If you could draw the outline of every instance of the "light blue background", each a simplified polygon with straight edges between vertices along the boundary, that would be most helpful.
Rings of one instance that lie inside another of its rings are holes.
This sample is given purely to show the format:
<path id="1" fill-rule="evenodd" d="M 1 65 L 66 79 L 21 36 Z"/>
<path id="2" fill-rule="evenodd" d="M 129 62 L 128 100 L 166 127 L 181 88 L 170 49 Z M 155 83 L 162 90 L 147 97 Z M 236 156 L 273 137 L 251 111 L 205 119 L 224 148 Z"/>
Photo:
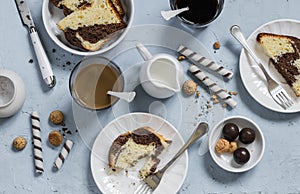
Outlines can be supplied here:
<path id="1" fill-rule="evenodd" d="M 26 85 L 27 98 L 24 105 L 20 112 L 12 117 L 0 120 L 0 193 L 80 193 L 84 194 L 95 193 L 100 193 L 92 178 L 89 162 L 90 154 L 89 143 L 85 142 L 76 131 L 72 110 L 72 102 L 68 89 L 68 78 L 71 70 L 81 57 L 72 55 L 59 48 L 50 39 L 42 23 L 41 12 L 42 0 L 28 0 L 34 20 L 51 62 L 57 81 L 55 88 L 48 90 L 42 81 L 26 28 L 22 26 L 15 4 L 13 0 L 2 0 L 0 8 L 0 40 L 1 44 L 0 53 L 0 67 L 15 71 L 22 77 Z M 234 24 L 239 24 L 246 36 L 263 24 L 272 20 L 281 18 L 300 19 L 299 11 L 300 1 L 296 0 L 227 0 L 223 11 L 219 19 L 205 29 L 189 29 L 182 26 L 178 20 L 164 21 L 160 15 L 160 11 L 169 9 L 168 0 L 135 0 L 135 9 L 134 26 L 139 26 L 145 24 L 158 24 L 167 25 L 179 28 L 191 34 L 204 44 L 209 55 L 217 62 L 233 70 L 235 74 L 234 79 L 226 83 L 226 87 L 239 93 L 235 98 L 238 102 L 238 106 L 233 110 L 221 112 L 221 117 L 233 115 L 242 115 L 253 119 L 263 130 L 266 142 L 266 150 L 263 158 L 257 167 L 245 173 L 235 174 L 224 171 L 215 164 L 208 153 L 202 157 L 197 154 L 200 141 L 189 150 L 189 170 L 185 181 L 179 193 L 185 194 L 206 193 L 300 193 L 300 168 L 299 113 L 289 114 L 284 114 L 273 112 L 259 105 L 247 92 L 241 82 L 238 69 L 238 61 L 241 47 L 232 37 L 229 32 L 229 28 Z M 49 112 L 56 109 L 62 110 L 66 116 L 66 127 L 73 132 L 68 138 L 74 140 L 75 144 L 63 168 L 57 172 L 52 171 L 52 165 L 60 149 L 50 147 L 47 143 L 47 136 L 50 130 L 62 128 L 49 124 L 48 119 Z M 155 110 L 158 115 L 160 111 L 170 113 L 178 103 L 182 108 L 181 112 L 172 112 L 173 116 L 170 120 L 178 129 L 186 141 L 196 121 L 195 110 L 191 108 L 193 100 L 189 101 L 177 102 L 175 98 L 163 102 L 167 108 L 174 107 L 166 110 Z M 30 114 L 34 109 L 40 113 L 41 119 L 45 172 L 40 176 L 35 176 L 32 155 Z M 12 150 L 12 140 L 19 135 L 26 137 L 28 143 L 25 149 L 19 153 Z M 107 110 L 108 114 L 100 113 L 102 124 L 106 123 L 113 119 L 114 115 Z M 221 48 L 215 52 L 212 47 L 213 43 L 218 40 L 221 44 Z M 217 120 L 210 117 L 219 116 L 214 112 L 209 114 L 207 120 L 213 123 Z M 134 110 L 147 111 L 139 101 Z M 178 124 L 176 118 L 180 117 L 183 113 L 185 120 Z M 128 56 L 136 55 L 136 60 L 141 60 L 136 52 Z M 205 89 L 200 89 L 205 97 Z M 137 41 L 141 38 L 137 33 Z M 129 78 L 126 82 L 131 83 Z M 34 62 L 30 63 L 31 58 Z"/>

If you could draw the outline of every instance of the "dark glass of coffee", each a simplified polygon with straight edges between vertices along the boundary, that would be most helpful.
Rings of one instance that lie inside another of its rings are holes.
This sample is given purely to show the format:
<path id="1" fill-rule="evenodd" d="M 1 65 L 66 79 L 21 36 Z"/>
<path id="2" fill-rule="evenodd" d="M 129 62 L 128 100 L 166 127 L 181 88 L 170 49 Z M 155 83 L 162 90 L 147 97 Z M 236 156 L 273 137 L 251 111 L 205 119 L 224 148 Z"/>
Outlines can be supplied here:
<path id="1" fill-rule="evenodd" d="M 189 7 L 189 10 L 182 13 L 177 16 L 180 20 L 189 25 L 195 27 L 202 27 L 206 26 L 216 19 L 220 14 L 223 8 L 224 2 L 224 0 L 170 0 L 170 5 L 172 10 L 187 7 Z"/>

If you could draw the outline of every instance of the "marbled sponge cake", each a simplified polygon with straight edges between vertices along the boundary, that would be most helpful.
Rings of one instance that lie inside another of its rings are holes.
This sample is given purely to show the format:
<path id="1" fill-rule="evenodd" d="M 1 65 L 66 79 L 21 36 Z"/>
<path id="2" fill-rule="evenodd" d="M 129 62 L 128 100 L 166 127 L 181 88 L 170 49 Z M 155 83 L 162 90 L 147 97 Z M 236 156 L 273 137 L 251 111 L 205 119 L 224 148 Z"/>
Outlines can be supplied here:
<path id="1" fill-rule="evenodd" d="M 93 0 L 51 0 L 52 3 L 57 7 L 63 9 L 63 11 L 64 15 L 68 15 L 77 10 L 85 7 L 86 6 L 90 6 L 92 4 Z"/>
<path id="2" fill-rule="evenodd" d="M 277 70 L 284 78 L 287 82 L 293 89 L 295 93 L 299 98 L 300 94 L 300 39 L 292 36 L 283 35 L 267 33 L 261 33 L 257 35 L 257 41 L 262 47 L 264 51 L 270 58 L 272 62 Z"/>
<path id="3" fill-rule="evenodd" d="M 95 1 L 93 0 L 51 0 L 52 3 L 57 7 L 63 9 L 64 14 L 67 15 L 68 15 L 75 11 L 79 9 L 82 9 L 87 6 L 91 6 L 91 4 Z M 121 16 L 124 16 L 125 12 L 121 3 L 120 0 L 111 0 L 115 8 Z"/>
<path id="4" fill-rule="evenodd" d="M 136 165 L 140 159 L 147 157 L 147 161 L 139 171 L 140 178 L 144 178 L 153 173 L 156 169 L 160 161 L 158 155 L 166 148 L 171 144 L 171 140 L 165 138 L 160 134 L 156 132 L 150 127 L 142 127 L 133 131 L 122 134 L 117 137 L 113 142 L 110 148 L 109 153 L 109 165 L 110 169 L 114 172 L 118 172 L 122 169 L 128 169 Z"/>
<path id="5" fill-rule="evenodd" d="M 83 48 L 89 51 L 94 51 L 98 50 L 105 45 L 108 41 L 112 39 L 116 33 L 123 29 L 127 26 L 120 15 L 115 8 L 111 0 L 93 0 L 89 6 L 83 6 L 85 7 L 74 11 L 70 14 L 65 17 L 57 23 L 59 29 L 63 31 L 67 40 L 73 45 L 79 47 Z"/>

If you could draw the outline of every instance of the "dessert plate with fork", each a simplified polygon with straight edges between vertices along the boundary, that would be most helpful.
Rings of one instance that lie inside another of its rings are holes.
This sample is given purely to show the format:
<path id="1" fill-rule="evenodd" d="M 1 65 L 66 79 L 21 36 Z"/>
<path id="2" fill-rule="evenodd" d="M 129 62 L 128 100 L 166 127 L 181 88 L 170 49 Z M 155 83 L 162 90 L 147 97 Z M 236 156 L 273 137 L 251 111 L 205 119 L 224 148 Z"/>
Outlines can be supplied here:
<path id="1" fill-rule="evenodd" d="M 280 19 L 269 22 L 263 25 L 258 28 L 248 37 L 247 41 L 250 47 L 254 50 L 255 54 L 259 57 L 262 62 L 272 78 L 278 82 L 287 92 L 291 97 L 294 104 L 290 108 L 284 109 L 275 102 L 272 98 L 268 91 L 267 83 L 263 74 L 261 70 L 257 65 L 253 59 L 249 56 L 247 52 L 243 49 L 240 55 L 239 66 L 241 78 L 244 85 L 249 94 L 260 104 L 266 108 L 277 112 L 284 113 L 294 113 L 300 111 L 300 98 L 295 95 L 292 89 L 286 82 L 282 76 L 278 73 L 269 59 L 268 55 L 265 55 L 263 50 L 256 40 L 257 34 L 264 32 L 277 34 L 288 35 L 297 37 L 297 35 L 300 29 L 300 22 L 296 20 L 284 19 Z"/>

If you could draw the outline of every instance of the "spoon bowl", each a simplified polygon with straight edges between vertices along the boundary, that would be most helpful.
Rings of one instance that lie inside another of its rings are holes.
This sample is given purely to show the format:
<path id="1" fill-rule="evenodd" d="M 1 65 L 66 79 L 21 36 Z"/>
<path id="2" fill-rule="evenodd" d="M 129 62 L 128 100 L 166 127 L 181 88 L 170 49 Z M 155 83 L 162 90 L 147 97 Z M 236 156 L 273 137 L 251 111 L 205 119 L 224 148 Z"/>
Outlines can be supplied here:
<path id="1" fill-rule="evenodd" d="M 124 100 L 128 102 L 130 102 L 135 98 L 136 94 L 136 92 L 132 91 L 134 92 L 120 92 L 108 91 L 107 94 L 111 95 Z"/>
<path id="2" fill-rule="evenodd" d="M 161 11 L 161 14 L 164 19 L 167 20 L 167 21 L 181 13 L 189 10 L 189 7 L 186 7 L 184 8 L 177 9 L 175 10 Z"/>

